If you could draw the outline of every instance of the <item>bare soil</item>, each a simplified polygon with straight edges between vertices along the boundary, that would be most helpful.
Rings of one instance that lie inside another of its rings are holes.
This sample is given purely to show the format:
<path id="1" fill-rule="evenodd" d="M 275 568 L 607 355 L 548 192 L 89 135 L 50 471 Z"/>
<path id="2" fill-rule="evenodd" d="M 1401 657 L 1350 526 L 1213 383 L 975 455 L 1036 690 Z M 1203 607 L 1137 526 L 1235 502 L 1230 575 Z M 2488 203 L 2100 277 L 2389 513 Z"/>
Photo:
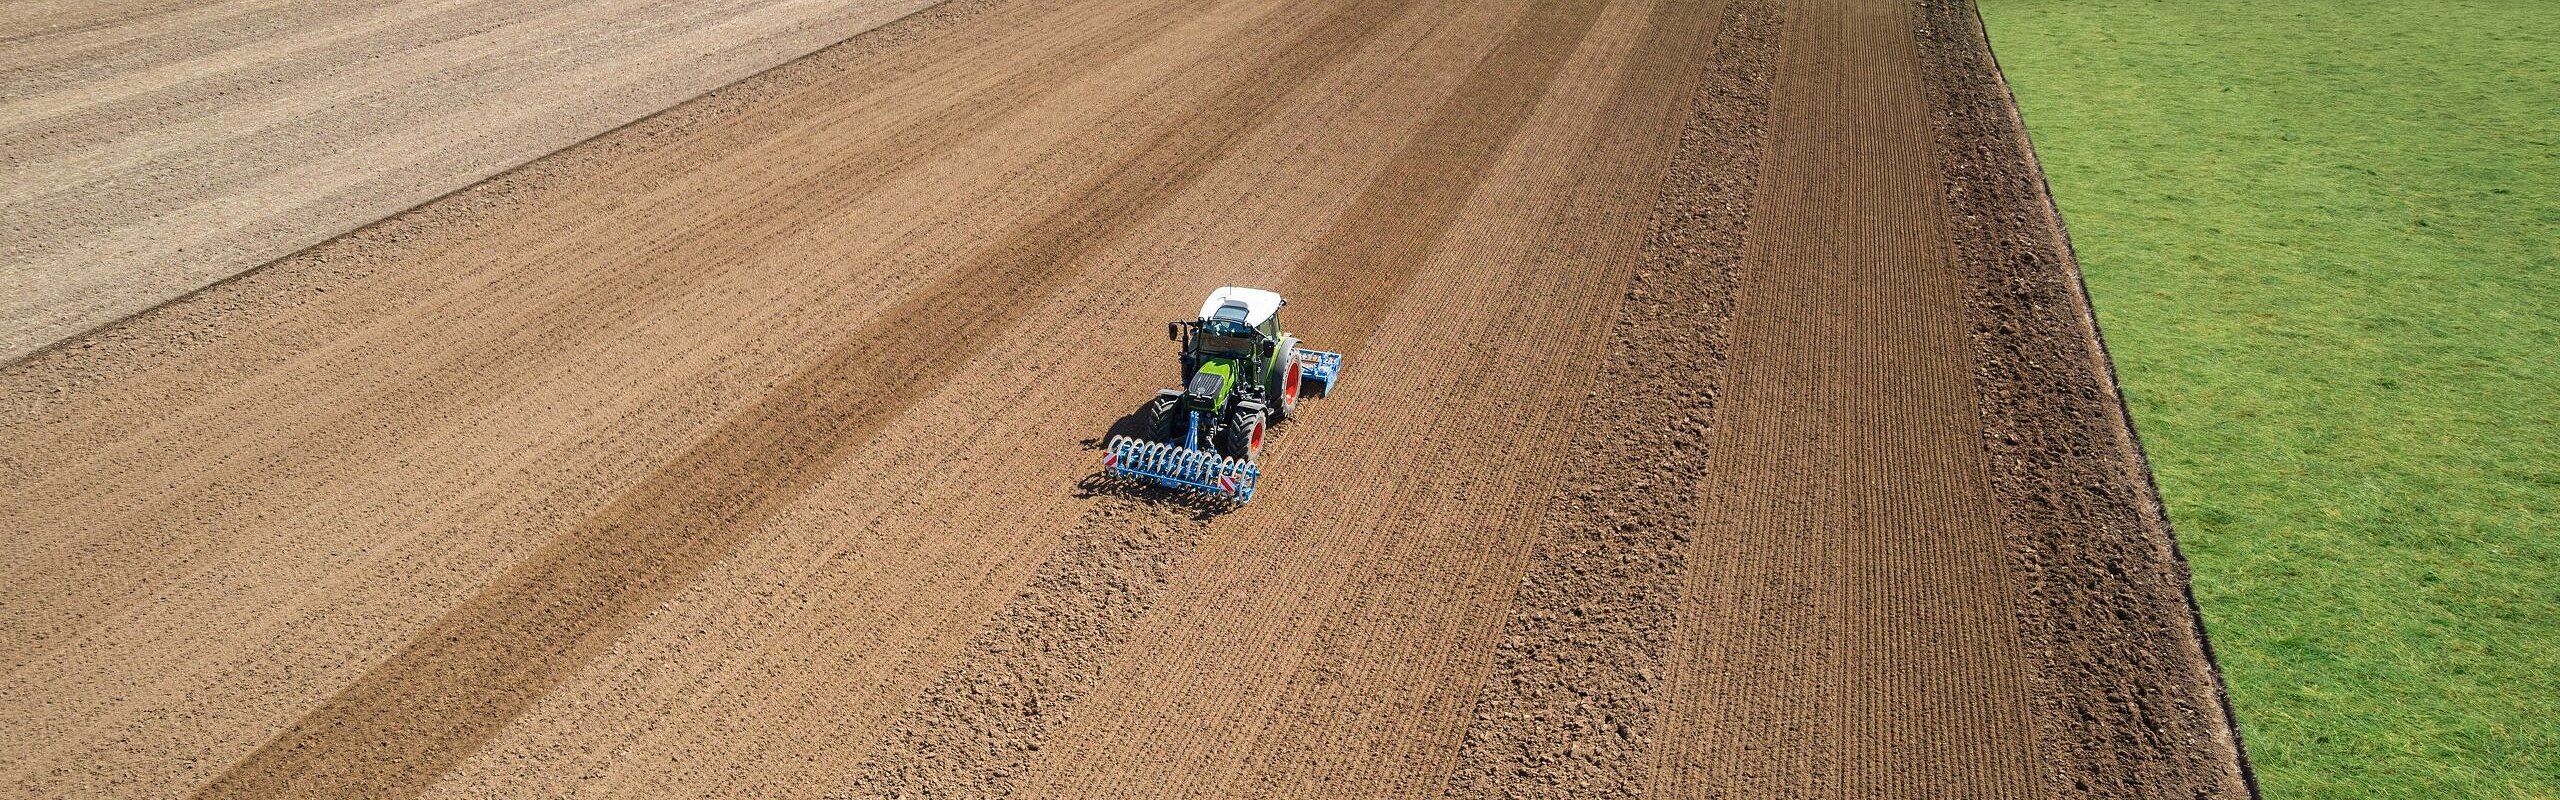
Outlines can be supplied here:
<path id="1" fill-rule="evenodd" d="M 0 359 L 10 359 L 235 275 L 933 4 L 933 0 L 428 0 L 399 3 L 323 0 L 24 2 L 0 10 Z"/>
<path id="2" fill-rule="evenodd" d="M 0 672 L 0 785 L 21 796 L 1578 797 L 2245 796 L 2249 789 L 2212 668 L 2061 233 L 1968 5 L 1880 0 L 954 0 L 0 369 Z M 1276 433 L 1254 503 L 1228 509 L 1098 477 L 1096 443 L 1173 373 L 1160 326 L 1224 283 L 1281 290 L 1290 328 L 1351 357 L 1339 390 Z"/>

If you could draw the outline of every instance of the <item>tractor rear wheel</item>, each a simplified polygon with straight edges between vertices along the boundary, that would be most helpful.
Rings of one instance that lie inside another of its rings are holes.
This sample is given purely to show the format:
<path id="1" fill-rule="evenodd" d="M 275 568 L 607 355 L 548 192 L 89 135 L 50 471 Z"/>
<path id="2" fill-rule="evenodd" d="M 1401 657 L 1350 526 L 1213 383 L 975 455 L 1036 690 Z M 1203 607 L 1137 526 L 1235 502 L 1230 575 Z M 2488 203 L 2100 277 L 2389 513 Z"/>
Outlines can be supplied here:
<path id="1" fill-rule="evenodd" d="M 1218 449 L 1222 455 L 1250 463 L 1256 461 L 1265 437 L 1267 425 L 1265 414 L 1261 412 L 1245 412 L 1237 415 L 1234 420 L 1218 437 Z"/>
<path id="2" fill-rule="evenodd" d="M 1296 408 L 1303 389 L 1303 365 L 1293 359 L 1284 366 L 1277 406 L 1274 410 L 1274 421 L 1285 421 L 1296 417 Z"/>

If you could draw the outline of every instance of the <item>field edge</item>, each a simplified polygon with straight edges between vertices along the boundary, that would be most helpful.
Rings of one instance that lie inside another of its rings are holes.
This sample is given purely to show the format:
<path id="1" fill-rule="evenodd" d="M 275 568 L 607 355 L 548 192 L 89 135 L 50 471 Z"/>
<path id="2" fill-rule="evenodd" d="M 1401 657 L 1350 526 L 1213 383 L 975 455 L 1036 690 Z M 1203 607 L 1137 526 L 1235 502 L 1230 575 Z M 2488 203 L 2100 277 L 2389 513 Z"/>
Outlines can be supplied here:
<path id="1" fill-rule="evenodd" d="M 2222 726 L 2217 736 L 2229 745 L 2231 765 L 2249 798 L 2263 797 L 2235 707 L 2193 587 L 2190 565 L 2179 543 L 2101 326 L 2065 219 L 2055 199 L 2015 95 L 2001 67 L 1996 46 L 1976 0 L 1965 0 L 1956 11 L 1947 3 L 1920 4 L 1934 21 L 1921 31 L 1924 66 L 1931 80 L 1969 71 L 1964 64 L 1948 64 L 1956 52 L 1977 47 L 1987 88 L 1996 91 L 2006 118 L 2005 135 L 2033 184 L 2033 212 L 2039 215 L 2059 262 L 2052 266 L 2068 278 L 2067 304 L 2092 354 L 2112 421 L 2122 435 L 2117 456 L 2135 477 L 2138 525 L 2154 533 L 2164 546 L 2174 584 Z M 1951 203 L 1962 209 L 1966 193 L 1952 174 L 1946 176 Z M 1941 126 L 1938 137 L 1941 152 L 1957 148 L 1957 134 Z M 2017 243 L 2031 229 L 1989 239 Z M 1931 92 L 1932 105 L 1948 102 L 1949 92 Z M 1987 390 L 1983 395 L 1997 405 L 2004 393 Z M 1943 122 L 1948 112 L 1933 107 L 1934 121 Z M 1989 380 L 1990 369 L 1978 368 L 1977 380 Z M 1999 443 L 1999 436 L 1986 429 L 1986 442 Z"/>

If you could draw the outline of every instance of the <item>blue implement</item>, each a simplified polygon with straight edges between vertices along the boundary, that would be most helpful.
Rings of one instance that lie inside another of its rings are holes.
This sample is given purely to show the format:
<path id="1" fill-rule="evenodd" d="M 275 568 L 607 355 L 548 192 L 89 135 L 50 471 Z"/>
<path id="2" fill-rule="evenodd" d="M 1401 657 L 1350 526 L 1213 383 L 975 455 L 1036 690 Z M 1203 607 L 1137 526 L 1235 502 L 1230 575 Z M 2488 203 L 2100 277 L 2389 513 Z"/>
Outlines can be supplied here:
<path id="1" fill-rule="evenodd" d="M 1175 445 L 1115 435 L 1107 444 L 1104 466 L 1111 474 L 1148 481 L 1169 488 L 1203 494 L 1242 504 L 1250 501 L 1261 471 L 1253 463 L 1223 456 L 1211 451 L 1187 449 Z"/>
<path id="2" fill-rule="evenodd" d="M 1300 348 L 1294 351 L 1296 360 L 1302 365 L 1301 372 L 1302 379 L 1319 381 L 1323 383 L 1327 392 L 1336 386 L 1344 357 L 1339 353 L 1319 351 Z"/>

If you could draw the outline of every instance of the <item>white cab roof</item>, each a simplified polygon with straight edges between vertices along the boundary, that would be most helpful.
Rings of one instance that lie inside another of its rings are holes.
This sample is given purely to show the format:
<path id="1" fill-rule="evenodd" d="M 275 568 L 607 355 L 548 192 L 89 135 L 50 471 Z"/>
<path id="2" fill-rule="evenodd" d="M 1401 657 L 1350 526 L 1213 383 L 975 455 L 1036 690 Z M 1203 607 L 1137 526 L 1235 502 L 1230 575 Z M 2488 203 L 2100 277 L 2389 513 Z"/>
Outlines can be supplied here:
<path id="1" fill-rule="evenodd" d="M 1283 303 L 1281 296 L 1273 292 L 1260 289 L 1230 286 L 1217 289 L 1208 296 L 1199 313 L 1201 319 L 1219 318 L 1237 320 L 1250 325 L 1258 326 L 1269 320 Z M 1221 308 L 1236 308 L 1221 315 Z"/>

